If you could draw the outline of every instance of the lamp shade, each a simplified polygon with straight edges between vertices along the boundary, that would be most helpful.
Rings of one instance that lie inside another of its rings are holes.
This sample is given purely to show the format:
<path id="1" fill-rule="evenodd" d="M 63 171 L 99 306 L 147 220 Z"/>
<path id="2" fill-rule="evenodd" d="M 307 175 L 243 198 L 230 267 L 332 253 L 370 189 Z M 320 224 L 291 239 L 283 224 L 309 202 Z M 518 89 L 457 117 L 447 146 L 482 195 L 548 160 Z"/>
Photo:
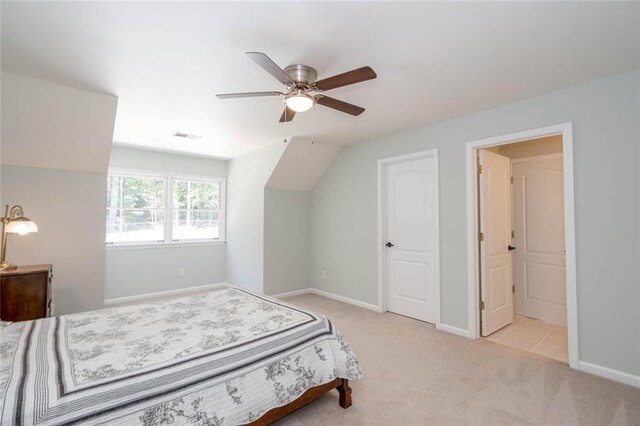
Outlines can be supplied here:
<path id="1" fill-rule="evenodd" d="M 21 218 L 12 219 L 6 226 L 6 233 L 14 233 L 24 235 L 35 232 L 38 232 L 38 228 L 36 224 L 31 220 L 25 217 L 19 217 Z"/>
<path id="2" fill-rule="evenodd" d="M 305 93 L 300 93 L 295 95 L 292 95 L 286 98 L 285 102 L 288 108 L 294 111 L 299 112 L 303 112 L 309 110 L 314 104 L 314 99 L 310 96 Z"/>

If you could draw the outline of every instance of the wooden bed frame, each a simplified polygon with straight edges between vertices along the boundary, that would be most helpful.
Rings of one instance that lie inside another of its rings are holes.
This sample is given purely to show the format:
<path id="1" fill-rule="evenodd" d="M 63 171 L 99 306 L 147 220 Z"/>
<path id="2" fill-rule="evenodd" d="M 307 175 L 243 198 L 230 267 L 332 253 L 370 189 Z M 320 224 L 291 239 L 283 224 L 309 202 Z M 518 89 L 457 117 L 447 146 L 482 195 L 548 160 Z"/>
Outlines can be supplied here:
<path id="1" fill-rule="evenodd" d="M 345 409 L 352 405 L 351 393 L 352 391 L 348 384 L 348 380 L 337 378 L 332 381 L 322 385 L 310 388 L 297 399 L 283 406 L 272 409 L 266 413 L 257 420 L 248 424 L 252 426 L 259 426 L 268 425 L 315 400 L 333 389 L 337 389 L 339 393 L 339 406 Z"/>

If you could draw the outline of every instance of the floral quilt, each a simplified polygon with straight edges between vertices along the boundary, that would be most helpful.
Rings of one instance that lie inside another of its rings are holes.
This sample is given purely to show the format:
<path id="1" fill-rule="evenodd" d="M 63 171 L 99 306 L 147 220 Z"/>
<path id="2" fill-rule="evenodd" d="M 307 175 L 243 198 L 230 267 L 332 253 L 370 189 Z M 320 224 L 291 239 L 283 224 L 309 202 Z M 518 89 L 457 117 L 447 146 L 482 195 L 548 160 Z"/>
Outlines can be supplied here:
<path id="1" fill-rule="evenodd" d="M 108 424 L 143 425 L 180 424 L 235 425 L 252 422 L 271 409 L 292 402 L 308 389 L 338 378 L 358 379 L 362 373 L 355 355 L 328 319 L 273 299 L 232 287 L 156 303 L 100 310 L 33 321 L 5 324 L 0 329 L 0 424 L 32 425 L 47 424 Z"/>

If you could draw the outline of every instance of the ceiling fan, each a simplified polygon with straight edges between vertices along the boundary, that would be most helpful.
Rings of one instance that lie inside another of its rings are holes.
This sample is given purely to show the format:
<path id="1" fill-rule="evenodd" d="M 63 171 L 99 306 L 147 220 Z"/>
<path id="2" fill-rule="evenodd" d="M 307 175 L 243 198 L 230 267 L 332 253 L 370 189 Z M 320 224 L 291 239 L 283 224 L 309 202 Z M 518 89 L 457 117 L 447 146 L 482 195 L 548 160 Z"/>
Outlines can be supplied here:
<path id="1" fill-rule="evenodd" d="M 260 52 L 247 52 L 246 55 L 285 86 L 286 92 L 255 92 L 220 94 L 215 95 L 220 99 L 229 99 L 253 97 L 284 96 L 285 108 L 279 121 L 288 122 L 292 120 L 297 112 L 307 111 L 316 103 L 323 106 L 356 116 L 361 114 L 366 109 L 324 95 L 323 92 L 329 90 L 377 78 L 377 76 L 373 69 L 368 66 L 363 67 L 317 81 L 317 73 L 315 69 L 307 65 L 301 64 L 290 65 L 282 69 L 265 54 Z M 311 92 L 320 92 L 315 95 Z"/>

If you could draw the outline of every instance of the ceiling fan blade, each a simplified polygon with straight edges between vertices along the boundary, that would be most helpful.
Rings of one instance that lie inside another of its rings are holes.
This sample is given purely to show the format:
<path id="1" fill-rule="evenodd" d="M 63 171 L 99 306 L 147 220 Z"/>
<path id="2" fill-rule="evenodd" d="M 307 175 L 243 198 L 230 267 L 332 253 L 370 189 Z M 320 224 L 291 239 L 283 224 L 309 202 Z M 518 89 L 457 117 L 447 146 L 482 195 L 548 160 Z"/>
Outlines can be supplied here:
<path id="1" fill-rule="evenodd" d="M 265 54 L 260 52 L 246 52 L 246 55 L 258 65 L 269 73 L 284 85 L 292 85 L 295 83 L 288 74 L 283 70 Z"/>
<path id="2" fill-rule="evenodd" d="M 216 94 L 216 97 L 220 99 L 234 99 L 239 98 L 258 97 L 279 96 L 283 96 L 284 94 L 280 92 L 245 92 L 243 93 L 236 93 L 220 94 Z"/>
<path id="3" fill-rule="evenodd" d="M 360 68 L 327 78 L 316 82 L 315 87 L 320 90 L 324 91 L 357 83 L 373 79 L 375 79 L 377 76 L 373 69 L 368 66 Z"/>
<path id="4" fill-rule="evenodd" d="M 358 106 L 341 101 L 334 98 L 328 97 L 323 95 L 319 95 L 315 98 L 317 103 L 326 107 L 332 108 L 351 115 L 357 116 L 366 110 Z"/>
<path id="5" fill-rule="evenodd" d="M 296 113 L 297 112 L 285 106 L 285 108 L 283 112 L 279 121 L 280 122 L 291 122 L 294 117 Z"/>

